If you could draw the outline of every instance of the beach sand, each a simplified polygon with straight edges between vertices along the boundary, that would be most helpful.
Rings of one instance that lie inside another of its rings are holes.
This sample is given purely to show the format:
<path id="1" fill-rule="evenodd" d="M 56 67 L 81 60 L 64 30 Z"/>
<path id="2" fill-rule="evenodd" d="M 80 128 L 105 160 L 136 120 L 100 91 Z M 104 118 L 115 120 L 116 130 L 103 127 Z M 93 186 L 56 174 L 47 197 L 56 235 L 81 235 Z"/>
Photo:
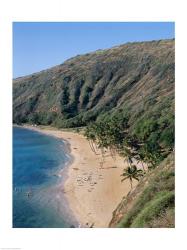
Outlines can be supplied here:
<path id="1" fill-rule="evenodd" d="M 104 164 L 102 166 L 102 158 L 100 153 L 96 155 L 91 149 L 88 142 L 83 135 L 76 133 L 67 131 L 57 130 L 47 127 L 48 128 L 25 126 L 24 127 L 31 129 L 66 140 L 69 144 L 73 160 L 72 164 L 68 166 L 67 177 L 64 184 L 62 182 L 61 190 L 64 194 L 68 202 L 68 204 L 76 219 L 80 223 L 80 227 L 90 227 L 91 225 L 94 227 L 108 227 L 109 223 L 112 218 L 112 214 L 124 196 L 126 196 L 130 190 L 130 184 L 128 180 L 121 183 L 121 176 L 123 169 L 128 166 L 121 157 L 117 156 L 115 161 L 109 154 L 105 158 Z M 133 181 L 133 188 L 137 185 L 137 181 Z"/>

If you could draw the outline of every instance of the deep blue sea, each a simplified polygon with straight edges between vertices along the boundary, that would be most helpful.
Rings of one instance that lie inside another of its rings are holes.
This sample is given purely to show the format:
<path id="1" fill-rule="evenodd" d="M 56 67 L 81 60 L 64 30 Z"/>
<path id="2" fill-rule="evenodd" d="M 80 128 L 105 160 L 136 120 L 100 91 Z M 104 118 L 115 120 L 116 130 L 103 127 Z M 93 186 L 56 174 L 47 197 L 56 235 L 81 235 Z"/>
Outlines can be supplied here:
<path id="1" fill-rule="evenodd" d="M 18 127 L 14 127 L 13 130 L 13 227 L 18 228 L 59 228 L 75 226 L 76 223 L 72 216 L 62 192 L 62 178 L 59 174 L 60 171 L 67 166 L 71 159 L 67 152 L 66 144 L 61 140 L 54 137 L 45 135 L 41 133 L 27 129 Z"/>

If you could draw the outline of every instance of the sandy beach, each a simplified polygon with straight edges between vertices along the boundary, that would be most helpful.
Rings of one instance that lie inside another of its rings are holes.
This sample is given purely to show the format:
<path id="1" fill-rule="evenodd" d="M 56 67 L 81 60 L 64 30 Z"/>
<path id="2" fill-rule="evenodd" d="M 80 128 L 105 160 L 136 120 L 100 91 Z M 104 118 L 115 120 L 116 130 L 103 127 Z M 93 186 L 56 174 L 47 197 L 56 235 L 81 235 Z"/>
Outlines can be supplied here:
<path id="1" fill-rule="evenodd" d="M 124 196 L 127 195 L 130 190 L 130 184 L 128 180 L 121 183 L 122 176 L 121 178 L 122 171 L 127 165 L 121 157 L 117 156 L 115 161 L 108 153 L 105 158 L 104 164 L 102 166 L 102 158 L 100 152 L 96 155 L 91 149 L 88 142 L 83 135 L 76 133 L 67 131 L 57 130 L 49 127 L 45 128 L 40 127 L 24 126 L 24 127 L 42 132 L 43 133 L 57 137 L 67 141 L 69 143 L 71 155 L 73 156 L 73 163 L 68 167 L 67 176 L 65 183 L 62 183 L 61 190 L 65 195 L 69 205 L 75 217 L 80 224 L 80 227 L 90 227 L 91 225 L 94 227 L 108 227 L 109 223 L 112 218 L 112 213 L 121 201 Z M 133 186 L 136 186 L 137 182 L 133 181 Z"/>

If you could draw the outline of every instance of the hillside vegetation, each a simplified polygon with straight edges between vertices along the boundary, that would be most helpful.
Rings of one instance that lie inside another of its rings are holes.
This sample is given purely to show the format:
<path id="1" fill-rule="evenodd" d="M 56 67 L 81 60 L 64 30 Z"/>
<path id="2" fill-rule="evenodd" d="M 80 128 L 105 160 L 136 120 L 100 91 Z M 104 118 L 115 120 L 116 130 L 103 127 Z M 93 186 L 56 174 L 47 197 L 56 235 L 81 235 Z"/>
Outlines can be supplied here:
<path id="1" fill-rule="evenodd" d="M 130 180 L 131 191 L 118 207 L 111 222 L 110 226 L 131 227 L 174 227 L 174 161 L 173 157 L 175 132 L 174 125 L 174 71 L 175 67 L 174 40 L 162 40 L 149 42 L 130 43 L 105 50 L 101 50 L 69 59 L 61 65 L 52 68 L 26 77 L 17 78 L 13 82 L 13 115 L 14 123 L 26 123 L 55 126 L 61 128 L 73 128 L 84 127 L 84 135 L 89 141 L 91 149 L 95 152 L 100 149 L 104 160 L 104 154 L 109 151 L 114 159 L 116 154 L 120 154 L 129 165 L 122 173 L 122 181 Z M 140 182 L 136 189 L 132 191 L 132 182 L 134 178 Z M 141 162 L 143 170 L 138 168 L 135 162 Z"/>
<path id="2" fill-rule="evenodd" d="M 14 123 L 22 123 L 26 122 L 61 127 L 71 127 L 84 126 L 107 113 L 114 113 L 119 110 L 121 110 L 126 113 L 131 113 L 131 118 L 130 123 L 139 130 L 138 124 L 144 122 L 145 119 L 152 117 L 150 122 L 154 122 L 155 118 L 161 116 L 168 120 L 173 113 L 174 109 L 174 40 L 163 40 L 159 41 L 130 43 L 105 50 L 99 50 L 95 52 L 75 57 L 68 60 L 62 64 L 47 70 L 28 76 L 14 79 L 13 84 L 13 115 Z"/>
<path id="3" fill-rule="evenodd" d="M 146 174 L 146 175 L 139 183 L 135 190 L 128 194 L 122 201 L 117 208 L 113 213 L 113 218 L 109 226 L 112 227 L 130 227 L 134 228 L 138 227 L 154 227 L 158 228 L 163 227 L 167 228 L 175 226 L 174 212 L 175 200 L 175 196 L 174 192 L 175 186 L 174 159 L 174 155 L 173 153 L 167 157 L 157 168 Z"/>

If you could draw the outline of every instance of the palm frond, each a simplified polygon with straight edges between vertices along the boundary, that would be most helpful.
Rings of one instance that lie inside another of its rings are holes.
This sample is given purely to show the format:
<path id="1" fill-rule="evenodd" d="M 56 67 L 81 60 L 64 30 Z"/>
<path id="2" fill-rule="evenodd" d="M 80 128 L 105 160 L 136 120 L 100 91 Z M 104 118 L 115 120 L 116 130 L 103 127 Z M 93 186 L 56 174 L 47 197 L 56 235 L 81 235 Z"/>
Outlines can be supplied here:
<path id="1" fill-rule="evenodd" d="M 124 178 L 120 181 L 122 182 L 127 179 L 129 178 L 127 177 Z"/>

